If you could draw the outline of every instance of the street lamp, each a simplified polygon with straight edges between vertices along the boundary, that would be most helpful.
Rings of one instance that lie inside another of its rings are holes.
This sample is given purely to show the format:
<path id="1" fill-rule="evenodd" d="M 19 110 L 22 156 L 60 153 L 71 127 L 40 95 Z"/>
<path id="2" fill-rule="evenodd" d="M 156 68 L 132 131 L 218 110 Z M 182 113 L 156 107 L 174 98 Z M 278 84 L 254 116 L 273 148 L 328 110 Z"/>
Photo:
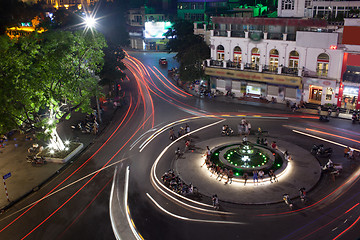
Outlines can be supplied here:
<path id="1" fill-rule="evenodd" d="M 94 17 L 90 16 L 86 16 L 84 20 L 85 20 L 86 27 L 91 29 L 91 28 L 95 27 L 96 21 Z"/>

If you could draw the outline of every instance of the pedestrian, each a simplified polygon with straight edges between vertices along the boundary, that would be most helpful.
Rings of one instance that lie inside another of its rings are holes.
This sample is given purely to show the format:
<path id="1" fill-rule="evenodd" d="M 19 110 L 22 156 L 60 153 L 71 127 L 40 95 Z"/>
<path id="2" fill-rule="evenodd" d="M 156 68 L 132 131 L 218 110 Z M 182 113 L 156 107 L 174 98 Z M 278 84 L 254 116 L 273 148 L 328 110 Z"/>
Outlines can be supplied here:
<path id="1" fill-rule="evenodd" d="M 353 159 L 354 155 L 354 149 L 352 148 L 350 148 L 349 153 L 348 159 L 349 157 L 349 159 Z"/>
<path id="2" fill-rule="evenodd" d="M 321 115 L 321 105 L 319 105 L 317 109 L 318 109 L 318 115 Z"/>
<path id="3" fill-rule="evenodd" d="M 278 150 L 278 148 L 275 141 L 273 141 L 271 145 L 272 149 L 277 150 Z"/>
<path id="4" fill-rule="evenodd" d="M 261 170 L 258 172 L 258 176 L 259 176 L 261 182 L 263 182 L 264 172 L 265 171 Z"/>
<path id="5" fill-rule="evenodd" d="M 266 138 L 264 140 L 264 145 L 267 146 L 268 146 L 268 142 Z"/>
<path id="6" fill-rule="evenodd" d="M 253 172 L 253 181 L 255 185 L 255 179 L 258 184 L 258 172 L 259 171 L 255 170 Z"/>
<path id="7" fill-rule="evenodd" d="M 169 131 L 169 136 L 170 140 L 174 141 L 176 138 L 173 127 L 171 127 Z"/>
<path id="8" fill-rule="evenodd" d="M 224 183 L 227 184 L 227 183 L 231 184 L 232 182 L 233 175 L 233 171 L 230 169 L 228 172 L 228 178 L 226 182 Z"/>
<path id="9" fill-rule="evenodd" d="M 221 177 L 219 181 L 221 181 L 224 175 L 224 170 L 221 168 L 220 167 L 219 173 L 216 179 L 217 180 L 221 175 Z"/>
<path id="10" fill-rule="evenodd" d="M 210 146 L 205 147 L 207 148 L 206 153 L 206 158 L 209 159 L 211 158 L 211 151 L 209 147 Z"/>
<path id="11" fill-rule="evenodd" d="M 246 135 L 242 138 L 244 139 L 242 140 L 244 144 L 247 144 L 248 140 L 247 136 Z"/>
<path id="12" fill-rule="evenodd" d="M 259 142 L 261 142 L 259 137 L 257 137 L 256 143 L 259 144 L 261 143 Z"/>
<path id="13" fill-rule="evenodd" d="M 190 128 L 188 124 L 186 124 L 185 129 L 186 133 L 190 133 Z"/>
<path id="14" fill-rule="evenodd" d="M 349 155 L 350 149 L 348 146 L 344 149 L 344 157 L 347 157 L 348 159 Z"/>
<path id="15" fill-rule="evenodd" d="M 183 152 L 188 152 L 186 151 L 190 150 L 191 146 L 190 148 L 191 144 L 190 140 L 187 140 L 185 143 L 185 151 Z"/>
<path id="16" fill-rule="evenodd" d="M 215 210 L 219 210 L 219 198 L 218 200 L 217 194 L 214 194 L 212 197 L 213 206 Z"/>
<path id="17" fill-rule="evenodd" d="M 244 183 L 244 187 L 246 185 L 248 177 L 248 174 L 245 172 L 243 175 Z"/>
<path id="18" fill-rule="evenodd" d="M 251 131 L 251 123 L 249 122 L 247 122 L 247 127 L 248 129 L 247 134 L 250 135 Z"/>
<path id="19" fill-rule="evenodd" d="M 181 158 L 182 154 L 180 149 L 179 146 L 175 152 L 176 160 L 180 158 Z"/>
<path id="20" fill-rule="evenodd" d="M 237 126 L 238 130 L 238 134 L 241 135 L 242 135 L 242 126 L 240 122 Z"/>

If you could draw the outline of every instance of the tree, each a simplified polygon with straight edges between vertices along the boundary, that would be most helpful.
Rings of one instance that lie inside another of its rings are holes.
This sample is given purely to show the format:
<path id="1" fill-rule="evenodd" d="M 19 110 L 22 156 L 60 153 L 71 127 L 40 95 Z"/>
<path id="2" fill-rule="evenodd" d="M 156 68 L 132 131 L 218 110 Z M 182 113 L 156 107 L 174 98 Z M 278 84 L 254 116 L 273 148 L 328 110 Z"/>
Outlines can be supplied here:
<path id="1" fill-rule="evenodd" d="M 101 86 L 109 85 L 109 89 L 111 89 L 111 85 L 116 84 L 116 80 L 121 79 L 122 79 L 127 75 L 122 71 L 126 69 L 126 67 L 121 60 L 125 58 L 125 54 L 123 50 L 114 46 L 108 46 L 110 47 L 104 49 L 104 64 L 103 68 L 100 73 L 100 77 L 101 79 L 99 83 Z"/>
<path id="2" fill-rule="evenodd" d="M 2 57 L 0 61 L 0 82 L 2 86 L 0 93 L 0 100 L 3 106 L 0 110 L 0 133 L 16 128 L 25 131 L 31 131 L 53 140 L 53 144 L 57 144 L 54 138 L 58 138 L 56 131 L 56 123 L 60 119 L 73 110 L 81 110 L 88 113 L 91 109 L 90 102 L 91 97 L 99 94 L 100 90 L 96 77 L 102 68 L 104 55 L 102 49 L 107 46 L 104 37 L 97 32 L 84 34 L 81 30 L 77 32 L 57 31 L 49 31 L 42 34 L 35 33 L 26 37 L 22 37 L 17 40 L 11 40 L 5 36 L 0 37 L 0 53 Z"/>
<path id="3" fill-rule="evenodd" d="M 193 81 L 198 79 L 204 76 L 204 72 L 202 66 L 203 60 L 210 58 L 210 50 L 209 46 L 205 43 L 202 37 L 198 35 L 194 35 L 193 30 L 193 24 L 184 20 L 180 20 L 175 22 L 173 26 L 166 34 L 167 37 L 171 37 L 168 43 L 167 48 L 170 52 L 177 52 L 175 58 L 180 64 L 179 72 L 180 78 L 184 81 Z"/>

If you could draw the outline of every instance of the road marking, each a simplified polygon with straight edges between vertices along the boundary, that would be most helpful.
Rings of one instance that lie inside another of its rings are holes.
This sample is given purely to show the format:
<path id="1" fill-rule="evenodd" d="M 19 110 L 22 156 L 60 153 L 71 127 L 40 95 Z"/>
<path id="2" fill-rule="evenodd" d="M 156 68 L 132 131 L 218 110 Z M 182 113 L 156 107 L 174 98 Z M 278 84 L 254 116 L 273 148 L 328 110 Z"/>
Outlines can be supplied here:
<path id="1" fill-rule="evenodd" d="M 189 218 L 182 216 L 174 214 L 170 212 L 165 209 L 150 196 L 150 194 L 146 193 L 146 194 L 148 197 L 160 210 L 169 215 L 176 218 L 187 221 L 200 222 L 204 223 L 227 224 L 247 224 L 242 222 L 225 221 L 211 220 L 199 219 L 195 219 Z"/>

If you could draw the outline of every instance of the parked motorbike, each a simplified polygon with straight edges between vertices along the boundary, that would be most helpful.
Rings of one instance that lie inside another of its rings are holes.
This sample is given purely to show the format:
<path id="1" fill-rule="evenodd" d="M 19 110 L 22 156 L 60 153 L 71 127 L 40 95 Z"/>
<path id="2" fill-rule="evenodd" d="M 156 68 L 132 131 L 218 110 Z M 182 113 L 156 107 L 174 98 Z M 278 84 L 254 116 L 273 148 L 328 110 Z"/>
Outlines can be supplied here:
<path id="1" fill-rule="evenodd" d="M 328 115 L 327 116 L 323 115 L 320 115 L 319 120 L 325 122 L 329 122 L 330 119 Z"/>
<path id="2" fill-rule="evenodd" d="M 41 166 L 46 164 L 47 162 L 44 157 L 40 156 L 35 156 L 37 155 L 33 156 L 29 155 L 28 157 L 27 155 L 27 162 L 31 163 L 33 167 L 34 166 Z"/>
<path id="3" fill-rule="evenodd" d="M 228 127 L 227 128 L 222 130 L 221 135 L 224 136 L 230 136 L 234 134 L 234 132 L 232 128 Z"/>
<path id="4" fill-rule="evenodd" d="M 312 154 L 317 156 L 318 157 L 330 157 L 332 154 L 332 148 L 328 147 L 330 148 L 324 148 L 323 144 L 317 145 L 314 144 L 311 150 L 311 152 Z"/>
<path id="5" fill-rule="evenodd" d="M 352 123 L 354 124 L 358 122 L 359 121 L 359 117 L 357 113 L 355 111 L 352 116 Z"/>
<path id="6" fill-rule="evenodd" d="M 293 204 L 288 194 L 284 194 L 283 197 L 284 202 L 291 208 L 289 209 L 293 209 Z"/>

